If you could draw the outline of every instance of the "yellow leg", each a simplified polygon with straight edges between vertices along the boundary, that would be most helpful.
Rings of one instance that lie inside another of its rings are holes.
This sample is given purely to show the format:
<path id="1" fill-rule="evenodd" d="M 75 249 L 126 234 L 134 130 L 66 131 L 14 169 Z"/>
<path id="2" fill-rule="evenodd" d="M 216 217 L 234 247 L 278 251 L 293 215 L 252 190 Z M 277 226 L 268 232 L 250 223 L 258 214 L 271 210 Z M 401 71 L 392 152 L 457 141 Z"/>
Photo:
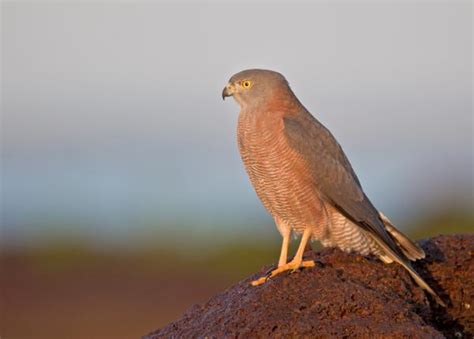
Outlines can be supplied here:
<path id="1" fill-rule="evenodd" d="M 279 267 L 271 272 L 268 276 L 262 277 L 256 280 L 251 283 L 254 287 L 264 283 L 269 279 L 279 274 L 288 270 L 292 270 L 294 271 L 302 267 L 311 267 L 315 266 L 314 260 L 303 261 L 303 256 L 306 245 L 311 235 L 311 229 L 307 228 L 304 232 L 299 246 L 295 256 L 292 261 Z"/>
<path id="2" fill-rule="evenodd" d="M 278 264 L 278 267 L 284 266 L 287 262 L 287 258 L 288 250 L 290 235 L 291 232 L 289 230 L 287 233 L 283 235 L 283 239 L 282 244 L 280 256 Z"/>

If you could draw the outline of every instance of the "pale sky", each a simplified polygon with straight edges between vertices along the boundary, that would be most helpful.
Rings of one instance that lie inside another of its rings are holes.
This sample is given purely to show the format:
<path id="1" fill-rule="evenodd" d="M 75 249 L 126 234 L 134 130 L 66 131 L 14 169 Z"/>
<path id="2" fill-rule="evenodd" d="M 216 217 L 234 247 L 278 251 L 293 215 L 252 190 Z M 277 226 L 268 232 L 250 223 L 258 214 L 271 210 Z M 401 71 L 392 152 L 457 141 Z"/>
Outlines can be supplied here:
<path id="1" fill-rule="evenodd" d="M 222 102 L 220 92 L 232 74 L 246 68 L 269 68 L 283 73 L 302 102 L 340 141 L 373 203 L 400 220 L 416 216 L 427 208 L 444 203 L 467 206 L 472 203 L 473 142 L 472 89 L 472 4 L 468 1 L 375 3 L 371 2 L 259 3 L 232 3 L 172 4 L 93 2 L 24 3 L 2 2 L 2 123 L 3 227 L 22 233 L 37 231 L 36 223 L 83 223 L 86 230 L 101 228 L 111 230 L 149 220 L 179 220 L 184 216 L 199 224 L 219 223 L 224 217 L 242 225 L 266 217 L 247 179 L 239 158 L 235 140 L 238 106 L 230 101 Z"/>

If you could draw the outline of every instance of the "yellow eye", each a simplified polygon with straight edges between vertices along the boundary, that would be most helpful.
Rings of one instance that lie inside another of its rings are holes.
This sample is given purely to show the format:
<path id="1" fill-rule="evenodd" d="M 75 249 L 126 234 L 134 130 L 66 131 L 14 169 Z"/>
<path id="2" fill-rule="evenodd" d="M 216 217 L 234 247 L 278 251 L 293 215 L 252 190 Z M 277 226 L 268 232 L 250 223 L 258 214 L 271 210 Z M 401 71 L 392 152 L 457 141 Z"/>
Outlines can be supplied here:
<path id="1" fill-rule="evenodd" d="M 248 80 L 245 80 L 241 82 L 241 86 L 246 89 L 248 89 L 252 86 L 252 82 Z"/>

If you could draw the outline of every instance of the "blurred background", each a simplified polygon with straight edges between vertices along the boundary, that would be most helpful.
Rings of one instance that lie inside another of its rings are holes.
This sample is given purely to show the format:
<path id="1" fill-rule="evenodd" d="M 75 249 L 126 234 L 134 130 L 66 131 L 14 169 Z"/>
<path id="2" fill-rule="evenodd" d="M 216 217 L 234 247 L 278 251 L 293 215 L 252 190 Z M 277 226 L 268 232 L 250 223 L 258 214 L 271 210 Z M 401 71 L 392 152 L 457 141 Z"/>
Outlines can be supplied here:
<path id="1" fill-rule="evenodd" d="M 239 157 L 236 142 L 237 105 L 231 99 L 223 102 L 220 93 L 232 74 L 246 68 L 270 68 L 283 73 L 304 105 L 331 130 L 346 151 L 369 197 L 393 222 L 415 239 L 446 233 L 473 232 L 472 1 L 421 2 L 383 2 L 247 3 L 212 3 L 42 2 L 2 1 L 1 6 L 1 261 L 1 338 L 136 338 L 181 316 L 185 310 L 278 259 L 280 236 L 254 193 Z"/>

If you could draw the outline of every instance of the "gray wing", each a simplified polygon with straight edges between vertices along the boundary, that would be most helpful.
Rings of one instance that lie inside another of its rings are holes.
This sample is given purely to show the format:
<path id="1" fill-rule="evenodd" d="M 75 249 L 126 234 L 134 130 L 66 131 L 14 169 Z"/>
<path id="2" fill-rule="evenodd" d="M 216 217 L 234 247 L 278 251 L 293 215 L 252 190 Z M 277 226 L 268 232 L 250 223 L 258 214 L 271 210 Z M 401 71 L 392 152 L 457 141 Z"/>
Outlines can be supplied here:
<path id="1" fill-rule="evenodd" d="M 396 253 L 403 256 L 398 247 L 385 229 L 376 209 L 362 190 L 360 183 L 341 147 L 331 133 L 308 112 L 304 111 L 297 115 L 284 118 L 284 132 L 290 146 L 298 152 L 307 169 L 311 180 L 324 200 L 330 203 L 349 219 L 361 227 L 375 235 L 390 247 Z"/>

